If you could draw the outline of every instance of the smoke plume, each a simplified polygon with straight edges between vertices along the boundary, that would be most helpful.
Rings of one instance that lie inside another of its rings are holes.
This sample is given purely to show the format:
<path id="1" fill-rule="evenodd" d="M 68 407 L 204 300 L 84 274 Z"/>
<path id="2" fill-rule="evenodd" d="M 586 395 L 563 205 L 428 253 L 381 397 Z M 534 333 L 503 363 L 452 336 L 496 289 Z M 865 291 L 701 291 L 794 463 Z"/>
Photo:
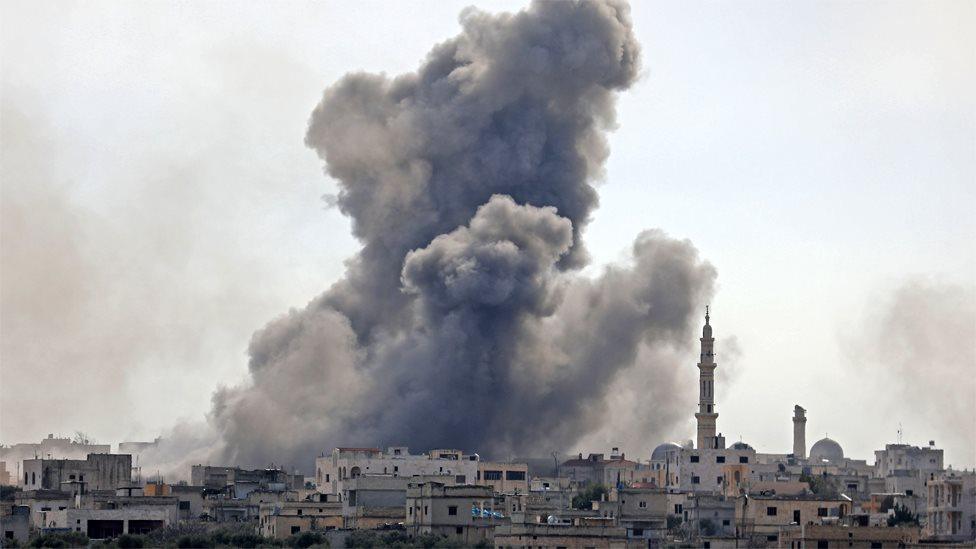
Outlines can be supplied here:
<path id="1" fill-rule="evenodd" d="M 251 384 L 218 390 L 210 419 L 222 443 L 213 461 L 251 465 L 277 461 L 307 467 L 312 457 L 334 445 L 408 444 L 418 449 L 447 446 L 494 455 L 529 454 L 568 449 L 585 435 L 638 428 L 647 441 L 664 436 L 678 419 L 675 410 L 691 410 L 692 387 L 681 395 L 677 358 L 687 367 L 695 355 L 680 354 L 695 337 L 692 330 L 702 304 L 711 294 L 715 273 L 690 244 L 651 230 L 640 235 L 633 246 L 633 266 L 610 266 L 595 280 L 577 274 L 588 258 L 580 236 L 598 202 L 593 183 L 601 177 L 609 151 L 604 134 L 615 126 L 614 94 L 632 85 L 639 72 L 639 47 L 632 32 L 628 5 L 618 1 L 538 2 L 518 14 L 490 15 L 470 8 L 461 14 L 462 34 L 435 47 L 417 72 L 396 77 L 351 73 L 326 90 L 309 123 L 306 142 L 324 160 L 327 174 L 338 181 L 340 192 L 330 199 L 350 220 L 363 249 L 348 262 L 345 277 L 305 307 L 274 320 L 254 335 L 250 345 Z M 642 388 L 646 401 L 654 404 L 644 421 L 619 423 L 613 409 L 619 385 Z"/>
<path id="2" fill-rule="evenodd" d="M 844 339 L 848 356 L 856 365 L 857 381 L 871 388 L 871 404 L 880 419 L 890 422 L 887 426 L 894 432 L 897 422 L 903 425 L 907 443 L 924 444 L 932 439 L 945 450 L 946 464 L 970 468 L 976 461 L 976 350 L 972 343 L 976 338 L 976 293 L 972 287 L 917 278 L 904 283 L 872 307 L 860 331 Z"/>

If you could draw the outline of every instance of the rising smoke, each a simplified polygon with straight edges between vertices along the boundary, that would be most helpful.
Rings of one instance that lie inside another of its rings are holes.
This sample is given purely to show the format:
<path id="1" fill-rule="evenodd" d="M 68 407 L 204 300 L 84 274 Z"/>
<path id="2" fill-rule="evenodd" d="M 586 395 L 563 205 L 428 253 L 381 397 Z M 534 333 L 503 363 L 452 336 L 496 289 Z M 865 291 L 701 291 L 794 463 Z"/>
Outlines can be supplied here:
<path id="1" fill-rule="evenodd" d="M 581 278 L 577 270 L 588 262 L 581 234 L 598 202 L 593 182 L 601 177 L 609 151 L 604 134 L 615 126 L 614 93 L 628 88 L 639 74 L 639 54 L 625 2 L 537 2 L 518 14 L 490 15 L 470 8 L 461 14 L 462 34 L 435 47 L 417 72 L 390 78 L 374 74 L 351 73 L 326 90 L 309 123 L 305 142 L 320 155 L 341 190 L 331 200 L 350 220 L 363 249 L 348 262 L 345 277 L 305 307 L 274 320 L 254 335 L 249 348 L 251 383 L 217 391 L 210 419 L 221 443 L 212 461 L 254 466 L 276 461 L 307 468 L 314 455 L 335 445 L 407 444 L 418 449 L 447 446 L 499 456 L 568 450 L 585 435 L 601 431 L 646 440 L 665 437 L 690 407 L 694 391 L 675 391 L 680 368 L 702 303 L 711 295 L 715 273 L 689 242 L 673 240 L 658 230 L 643 232 L 632 246 L 633 266 L 610 266 L 596 279 Z M 618 387 L 643 387 L 654 410 L 635 421 L 614 408 Z"/>

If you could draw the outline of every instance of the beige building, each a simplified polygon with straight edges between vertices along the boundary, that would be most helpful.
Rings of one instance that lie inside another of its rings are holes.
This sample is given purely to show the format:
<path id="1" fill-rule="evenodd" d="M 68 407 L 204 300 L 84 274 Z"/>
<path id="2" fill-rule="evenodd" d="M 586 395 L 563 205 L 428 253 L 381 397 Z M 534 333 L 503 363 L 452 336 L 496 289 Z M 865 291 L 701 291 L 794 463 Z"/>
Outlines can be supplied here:
<path id="1" fill-rule="evenodd" d="M 901 527 L 893 528 L 877 526 L 812 525 L 785 530 L 778 546 L 794 548 L 841 549 L 900 549 L 918 544 L 921 530 L 917 527 Z"/>
<path id="2" fill-rule="evenodd" d="M 435 482 L 425 483 L 411 483 L 408 487 L 406 497 L 407 514 L 404 524 L 408 533 L 413 535 L 432 534 L 445 536 L 451 540 L 468 546 L 477 544 L 483 540 L 492 541 L 495 526 L 509 523 L 510 519 L 504 514 L 505 506 L 496 502 L 494 491 L 490 487 L 466 485 L 449 486 Z"/>
<path id="3" fill-rule="evenodd" d="M 624 549 L 648 546 L 645 540 L 628 540 L 626 529 L 612 526 L 590 526 L 538 524 L 528 523 L 526 524 L 510 524 L 496 527 L 494 537 L 494 546 L 498 549 L 521 549 L 530 547 L 534 549 Z"/>
<path id="4" fill-rule="evenodd" d="M 477 454 L 467 455 L 459 450 L 449 449 L 435 449 L 426 454 L 410 454 L 408 447 L 389 447 L 385 453 L 380 448 L 356 448 L 341 447 L 333 449 L 331 455 L 316 458 L 316 483 L 318 492 L 333 494 L 344 494 L 346 481 L 366 474 L 400 477 L 439 475 L 451 476 L 456 484 L 473 484 L 478 474 L 480 458 Z"/>
<path id="5" fill-rule="evenodd" d="M 523 494 L 529 492 L 528 467 L 526 463 L 514 463 L 479 461 L 475 484 L 492 487 L 495 492 L 502 494 Z"/>
<path id="6" fill-rule="evenodd" d="M 852 500 L 844 496 L 834 499 L 811 495 L 743 495 L 736 499 L 735 519 L 737 534 L 740 539 L 762 542 L 778 542 L 782 533 L 794 526 L 798 528 L 812 524 L 828 524 L 835 523 L 852 512 Z"/>
<path id="7" fill-rule="evenodd" d="M 927 520 L 925 530 L 926 537 L 942 541 L 976 541 L 976 472 L 965 472 L 947 471 L 940 474 L 931 474 L 927 484 Z"/>
<path id="8" fill-rule="evenodd" d="M 258 520 L 259 529 L 262 536 L 275 539 L 284 539 L 303 532 L 316 531 L 324 531 L 343 528 L 342 503 L 335 501 L 330 502 L 310 501 L 290 501 L 292 502 L 266 503 L 260 505 Z"/>

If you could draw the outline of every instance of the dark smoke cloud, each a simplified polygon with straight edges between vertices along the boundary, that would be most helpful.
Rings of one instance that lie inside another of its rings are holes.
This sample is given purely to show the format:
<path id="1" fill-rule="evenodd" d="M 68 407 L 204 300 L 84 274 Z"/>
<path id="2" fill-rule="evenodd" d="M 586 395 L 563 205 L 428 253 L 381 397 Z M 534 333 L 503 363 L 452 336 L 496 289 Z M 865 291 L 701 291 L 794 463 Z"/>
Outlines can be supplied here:
<path id="1" fill-rule="evenodd" d="M 327 173 L 338 181 L 340 192 L 331 200 L 350 218 L 363 250 L 348 262 L 346 277 L 303 309 L 289 312 L 254 335 L 250 347 L 251 384 L 218 390 L 211 418 L 222 442 L 213 460 L 251 465 L 277 461 L 307 467 L 314 456 L 334 445 L 408 444 L 420 449 L 447 445 L 494 455 L 527 454 L 567 449 L 589 433 L 662 439 L 691 406 L 693 386 L 681 397 L 678 362 L 687 367 L 701 304 L 711 295 L 715 273 L 690 244 L 651 230 L 640 235 L 633 246 L 633 266 L 611 266 L 593 281 L 575 273 L 587 260 L 580 236 L 598 202 L 592 183 L 601 177 L 608 150 L 605 133 L 615 126 L 614 92 L 630 87 L 639 72 L 639 55 L 626 4 L 617 1 L 589 2 L 538 2 L 518 14 L 489 15 L 469 8 L 461 15 L 462 34 L 435 47 L 418 72 L 394 77 L 351 73 L 327 90 L 312 115 L 305 142 L 325 160 Z M 619 383 L 646 390 L 647 418 L 633 423 L 613 413 Z"/>
<path id="2" fill-rule="evenodd" d="M 903 424 L 907 443 L 922 444 L 933 438 L 946 452 L 946 463 L 959 467 L 976 465 L 976 345 L 976 292 L 973 287 L 924 279 L 907 281 L 871 306 L 860 331 L 844 338 L 843 342 L 859 382 L 870 388 L 870 405 L 880 418 Z"/>

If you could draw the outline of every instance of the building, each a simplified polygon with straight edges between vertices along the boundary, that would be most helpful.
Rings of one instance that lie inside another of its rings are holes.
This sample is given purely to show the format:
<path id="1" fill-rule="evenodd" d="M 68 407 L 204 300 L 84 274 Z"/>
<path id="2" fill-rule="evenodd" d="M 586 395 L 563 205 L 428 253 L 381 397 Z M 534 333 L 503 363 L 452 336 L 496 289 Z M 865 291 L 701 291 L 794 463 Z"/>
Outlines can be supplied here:
<path id="1" fill-rule="evenodd" d="M 613 509 L 612 517 L 616 520 L 617 525 L 626 530 L 626 538 L 631 539 L 659 540 L 663 539 L 667 528 L 667 517 L 669 509 L 668 495 L 663 489 L 644 487 L 624 487 L 611 491 L 609 502 L 600 504 L 601 509 L 606 508 Z"/>
<path id="2" fill-rule="evenodd" d="M 505 494 L 525 493 L 529 492 L 528 473 L 528 465 L 524 463 L 514 463 L 479 461 L 475 482 L 479 485 L 491 486 L 495 492 Z"/>
<path id="3" fill-rule="evenodd" d="M 893 528 L 878 526 L 858 526 L 823 524 L 808 524 L 801 528 L 785 529 L 780 543 L 781 547 L 800 548 L 835 549 L 845 548 L 864 549 L 899 549 L 918 544 L 920 531 L 918 527 L 901 527 Z"/>
<path id="4" fill-rule="evenodd" d="M 262 536 L 275 539 L 284 539 L 303 532 L 316 531 L 325 531 L 343 528 L 342 505 L 339 501 L 321 501 L 307 500 L 299 501 L 260 504 L 259 513 L 259 529 Z"/>
<path id="5" fill-rule="evenodd" d="M 23 461 L 22 488 L 26 490 L 61 490 L 66 483 L 80 483 L 84 490 L 111 490 L 130 485 L 131 481 L 131 456 L 123 454 L 93 454 L 87 454 L 86 459 L 28 459 Z"/>
<path id="6" fill-rule="evenodd" d="M 143 490 L 145 496 L 154 497 L 173 497 L 177 499 L 178 504 L 178 521 L 199 520 L 201 516 L 205 514 L 204 507 L 204 486 L 174 485 L 158 482 L 145 484 Z"/>
<path id="7" fill-rule="evenodd" d="M 345 491 L 345 481 L 367 474 L 377 474 L 410 477 L 414 476 L 447 475 L 454 477 L 454 483 L 463 484 L 475 482 L 478 475 L 480 458 L 477 454 L 465 455 L 460 450 L 446 449 L 435 449 L 426 454 L 412 455 L 407 447 L 389 447 L 385 453 L 378 448 L 334 448 L 330 456 L 323 456 L 316 459 L 316 485 L 319 492 L 339 495 Z"/>
<path id="8" fill-rule="evenodd" d="M 601 453 L 591 453 L 584 459 L 581 452 L 576 459 L 565 460 L 558 468 L 558 477 L 567 478 L 581 486 L 588 484 L 601 484 L 612 488 L 619 485 L 625 485 L 642 480 L 640 463 L 626 459 L 625 454 L 619 452 L 618 448 L 614 447 L 609 458 L 605 460 L 605 455 Z"/>
<path id="9" fill-rule="evenodd" d="M 756 459 L 756 451 L 746 443 L 737 443 L 727 449 L 690 449 L 682 448 L 667 452 L 665 468 L 669 474 L 664 487 L 670 490 L 687 492 L 738 495 L 739 485 L 749 482 Z"/>
<path id="10" fill-rule="evenodd" d="M 234 467 L 199 465 L 192 465 L 191 470 L 191 485 L 213 489 L 218 489 L 233 485 L 239 486 L 243 489 L 254 489 L 277 490 L 299 490 L 304 488 L 304 476 L 300 474 L 290 474 L 282 468 L 255 469 L 251 470 Z"/>
<path id="11" fill-rule="evenodd" d="M 778 495 L 745 495 L 737 497 L 735 517 L 736 534 L 740 539 L 756 543 L 779 542 L 781 534 L 794 526 L 798 529 L 810 524 L 827 524 L 836 523 L 852 511 L 852 502 L 848 497 L 828 498 L 810 494 L 790 496 Z"/>
<path id="12" fill-rule="evenodd" d="M 627 531 L 622 527 L 599 525 L 563 525 L 524 523 L 501 525 L 495 528 L 493 545 L 497 548 L 523 548 L 527 547 L 553 549 L 557 548 L 572 549 L 624 549 L 630 547 L 648 547 L 628 542 Z"/>
<path id="13" fill-rule="evenodd" d="M 126 507 L 111 509 L 94 509 L 70 508 L 49 513 L 49 523 L 48 528 L 57 529 L 70 529 L 77 532 L 85 533 L 89 538 L 96 539 L 114 538 L 124 534 L 145 534 L 170 524 L 169 519 L 169 514 L 166 509 L 142 507 Z"/>
<path id="14" fill-rule="evenodd" d="M 0 533 L 2 533 L 2 541 L 0 541 L 0 546 L 14 545 L 12 542 L 25 546 L 29 538 L 30 528 L 30 508 L 26 506 L 20 506 L 16 505 L 11 507 L 9 514 L 3 514 L 0 518 Z"/>
<path id="15" fill-rule="evenodd" d="M 735 536 L 736 532 L 735 514 L 736 510 L 736 499 L 722 495 L 700 494 L 689 495 L 683 506 L 683 510 L 687 518 L 684 523 L 688 536 L 693 540 L 699 540 L 716 537 L 722 538 Z"/>
<path id="16" fill-rule="evenodd" d="M 0 461 L 6 462 L 6 470 L 13 479 L 20 479 L 23 475 L 23 461 L 29 459 L 61 459 L 84 460 L 90 454 L 111 454 L 111 445 L 105 444 L 95 444 L 80 437 L 75 439 L 56 437 L 52 434 L 48 434 L 47 438 L 43 439 L 38 443 L 20 443 L 9 446 L 0 446 Z"/>
<path id="17" fill-rule="evenodd" d="M 494 526 L 511 522 L 503 514 L 504 506 L 496 504 L 494 491 L 489 487 L 484 486 L 462 485 L 450 486 L 437 482 L 409 483 L 406 496 L 406 518 L 404 524 L 408 533 L 413 535 L 430 534 L 445 536 L 451 540 L 469 546 L 474 545 L 485 540 L 492 541 Z"/>
<path id="18" fill-rule="evenodd" d="M 976 472 L 965 472 L 948 471 L 938 474 L 930 473 L 927 488 L 927 519 L 924 533 L 927 539 L 942 541 L 976 541 Z"/>
<path id="19" fill-rule="evenodd" d="M 411 482 L 419 483 L 434 481 L 441 481 L 448 485 L 453 485 L 454 476 L 436 475 L 409 477 L 395 477 L 391 475 L 364 475 L 348 480 L 344 483 L 344 493 L 337 497 L 330 494 L 321 494 L 325 496 L 336 497 L 341 501 L 344 528 L 372 529 L 386 527 L 403 523 L 406 516 L 406 494 L 408 486 Z"/>
<path id="20" fill-rule="evenodd" d="M 903 444 L 887 444 L 884 450 L 875 450 L 875 476 L 883 478 L 903 472 L 917 473 L 922 472 L 922 478 L 927 477 L 928 473 L 942 471 L 944 458 L 942 449 L 935 448 L 934 441 L 930 441 L 930 445 L 926 447 L 920 447 Z"/>

